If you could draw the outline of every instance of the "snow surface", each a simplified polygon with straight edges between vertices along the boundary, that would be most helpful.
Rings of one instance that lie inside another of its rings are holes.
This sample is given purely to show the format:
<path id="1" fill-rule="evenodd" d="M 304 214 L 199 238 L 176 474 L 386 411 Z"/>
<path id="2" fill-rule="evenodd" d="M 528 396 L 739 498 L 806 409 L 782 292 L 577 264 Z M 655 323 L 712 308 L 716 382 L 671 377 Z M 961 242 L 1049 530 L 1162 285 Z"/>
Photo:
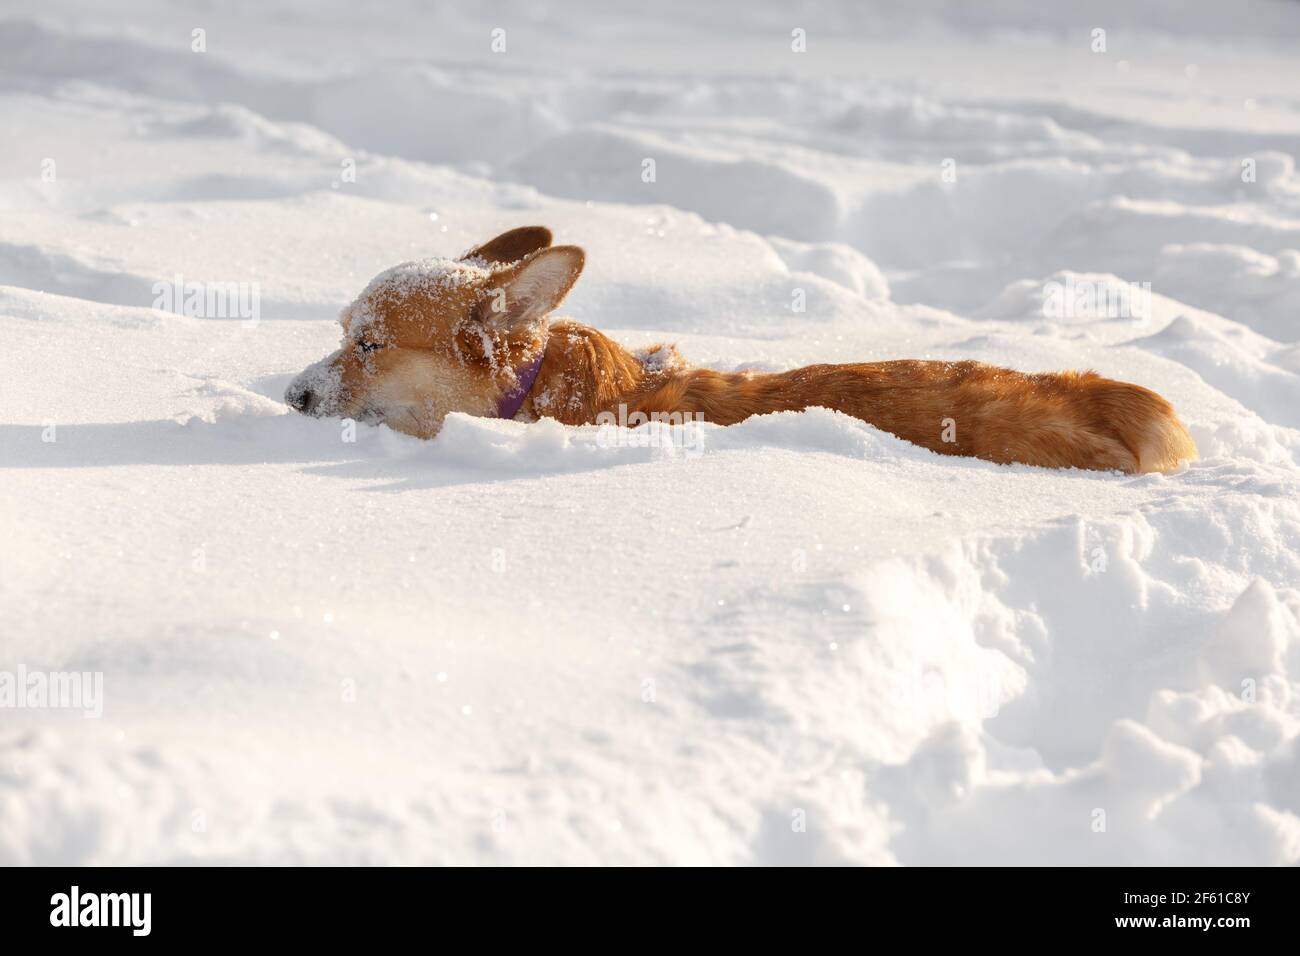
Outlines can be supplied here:
<path id="1" fill-rule="evenodd" d="M 761 5 L 730 3 L 507 5 L 401 4 L 362 18 L 348 2 L 3 2 L 0 14 L 0 487 L 0 670 L 103 672 L 103 717 L 56 709 L 0 709 L 0 863 L 1295 863 L 1300 861 L 1300 92 L 1300 3 L 1047 2 Z M 623 433 L 452 416 L 436 442 L 294 415 L 281 401 L 290 378 L 337 347 L 337 313 L 378 273 L 404 260 L 452 256 L 506 228 L 537 222 L 587 250 L 587 269 L 563 310 L 639 349 L 672 340 L 694 362 L 753 369 L 901 357 L 972 358 L 1034 370 L 1084 366 L 1157 389 L 1177 405 L 1204 457 L 1171 477 L 1085 474 L 938 457 L 828 410 Z M 155 283 L 257 283 L 259 321 L 156 311 Z M 1052 289 L 1126 290 L 1150 282 L 1150 308 L 1128 317 L 1044 307 Z M 807 53 L 790 51 L 792 29 L 807 30 Z"/>

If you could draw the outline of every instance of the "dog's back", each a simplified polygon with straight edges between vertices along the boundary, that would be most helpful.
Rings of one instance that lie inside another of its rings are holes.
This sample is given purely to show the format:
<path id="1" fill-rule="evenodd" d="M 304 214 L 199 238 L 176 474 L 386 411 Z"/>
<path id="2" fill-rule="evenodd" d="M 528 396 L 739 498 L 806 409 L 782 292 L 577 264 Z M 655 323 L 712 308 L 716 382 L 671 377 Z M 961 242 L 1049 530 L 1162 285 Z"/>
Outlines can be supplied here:
<path id="1" fill-rule="evenodd" d="M 1168 471 L 1197 456 L 1193 441 L 1167 401 L 1149 389 L 1084 372 L 1027 374 L 972 361 L 950 362 L 902 360 L 877 363 L 810 366 L 776 374 L 723 373 L 704 369 L 684 370 L 645 394 L 644 410 L 697 412 L 717 424 L 732 424 L 755 414 L 820 406 L 843 411 L 904 439 L 942 454 L 972 456 L 996 462 L 1134 472 Z"/>

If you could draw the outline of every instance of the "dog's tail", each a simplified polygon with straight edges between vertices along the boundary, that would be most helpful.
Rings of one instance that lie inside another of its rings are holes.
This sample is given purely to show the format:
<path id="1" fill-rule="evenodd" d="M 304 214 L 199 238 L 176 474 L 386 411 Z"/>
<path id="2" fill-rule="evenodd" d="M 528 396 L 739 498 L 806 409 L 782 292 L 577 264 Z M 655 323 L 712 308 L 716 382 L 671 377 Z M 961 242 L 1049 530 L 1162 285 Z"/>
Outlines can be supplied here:
<path id="1" fill-rule="evenodd" d="M 896 371 L 892 362 L 879 366 L 893 385 L 907 380 L 904 373 L 929 377 L 931 385 L 924 390 L 929 407 L 909 406 L 900 427 L 879 426 L 940 453 L 970 455 L 997 462 L 1140 473 L 1173 471 L 1198 456 L 1195 444 L 1170 403 L 1146 387 L 1102 377 L 1092 370 L 1028 374 L 971 362 L 948 363 L 926 362 Z M 915 424 L 937 419 L 941 413 L 974 426 L 956 430 L 956 441 L 946 444 Z M 896 410 L 913 390 L 893 387 L 885 411 Z"/>
<path id="2" fill-rule="evenodd" d="M 1184 461 L 1195 460 L 1199 454 L 1189 431 L 1178 418 L 1172 405 L 1160 395 L 1142 386 L 1097 377 L 1093 384 L 1093 398 L 1102 409 L 1115 434 L 1136 460 L 1134 471 L 1140 473 L 1175 471 Z"/>

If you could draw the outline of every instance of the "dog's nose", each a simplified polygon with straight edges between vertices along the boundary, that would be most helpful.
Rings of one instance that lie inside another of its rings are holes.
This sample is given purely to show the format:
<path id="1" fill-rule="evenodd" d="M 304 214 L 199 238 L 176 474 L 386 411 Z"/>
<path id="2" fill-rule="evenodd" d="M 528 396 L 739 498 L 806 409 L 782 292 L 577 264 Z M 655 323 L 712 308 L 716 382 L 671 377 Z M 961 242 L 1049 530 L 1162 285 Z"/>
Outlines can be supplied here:
<path id="1" fill-rule="evenodd" d="M 319 398 L 313 390 L 304 386 L 290 385 L 285 394 L 285 401 L 293 408 L 305 414 L 310 414 L 319 403 Z"/>

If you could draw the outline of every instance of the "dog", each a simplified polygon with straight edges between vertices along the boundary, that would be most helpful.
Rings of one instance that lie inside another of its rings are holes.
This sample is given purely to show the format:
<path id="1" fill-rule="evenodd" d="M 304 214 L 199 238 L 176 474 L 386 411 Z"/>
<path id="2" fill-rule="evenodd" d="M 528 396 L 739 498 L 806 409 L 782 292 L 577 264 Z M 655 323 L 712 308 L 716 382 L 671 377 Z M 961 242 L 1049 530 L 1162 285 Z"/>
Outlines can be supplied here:
<path id="1" fill-rule="evenodd" d="M 674 415 L 728 426 L 754 415 L 820 406 L 838 410 L 938 454 L 968 456 L 993 462 L 1132 473 L 1169 472 L 1197 456 L 1197 448 L 1169 402 L 1149 389 L 1082 371 L 1029 374 L 972 361 L 898 360 L 860 364 L 814 365 L 778 373 L 726 372 L 688 366 L 672 345 L 631 352 L 594 329 L 566 319 L 548 318 L 577 281 L 586 260 L 581 247 L 553 244 L 549 228 L 532 226 L 510 230 L 456 258 L 407 261 L 381 274 L 341 313 L 343 347 L 298 375 L 286 389 L 285 402 L 302 413 L 376 423 L 425 439 L 434 437 L 450 412 L 529 421 L 547 417 L 575 426 L 620 413 L 637 421 Z"/>

